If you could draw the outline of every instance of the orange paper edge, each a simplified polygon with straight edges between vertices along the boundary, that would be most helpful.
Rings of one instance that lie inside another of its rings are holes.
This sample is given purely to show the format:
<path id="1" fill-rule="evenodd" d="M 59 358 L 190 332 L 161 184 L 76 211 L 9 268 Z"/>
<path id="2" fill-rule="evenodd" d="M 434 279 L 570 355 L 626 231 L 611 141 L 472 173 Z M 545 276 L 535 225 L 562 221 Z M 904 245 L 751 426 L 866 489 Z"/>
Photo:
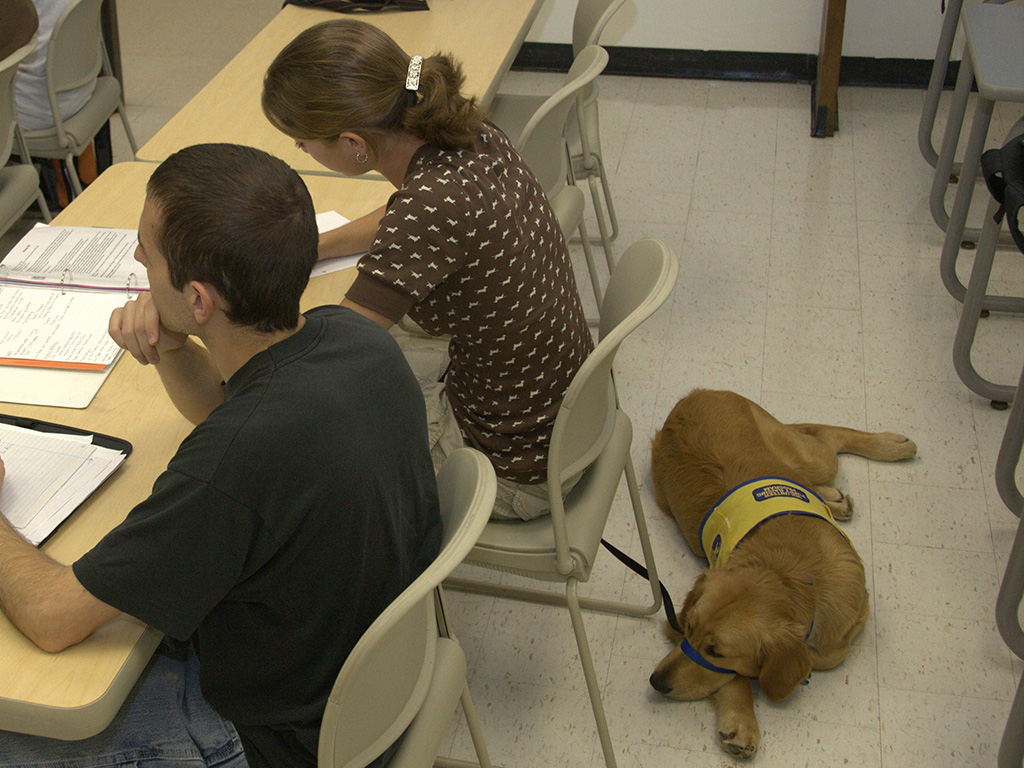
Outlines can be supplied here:
<path id="1" fill-rule="evenodd" d="M 7 365 L 25 367 L 34 367 L 78 370 L 101 371 L 106 368 L 106 364 L 50 361 L 30 359 L 12 358 L 0 358 L 0 365 Z"/>

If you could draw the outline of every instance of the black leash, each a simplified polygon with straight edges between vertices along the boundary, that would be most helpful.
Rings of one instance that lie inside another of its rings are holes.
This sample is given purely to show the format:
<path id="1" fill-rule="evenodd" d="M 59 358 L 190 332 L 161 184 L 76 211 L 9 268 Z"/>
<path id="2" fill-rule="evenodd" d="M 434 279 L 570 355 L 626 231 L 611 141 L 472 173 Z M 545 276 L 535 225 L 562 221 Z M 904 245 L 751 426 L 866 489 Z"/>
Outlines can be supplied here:
<path id="1" fill-rule="evenodd" d="M 602 538 L 601 544 L 617 559 L 633 571 L 645 579 L 650 579 L 646 568 L 611 544 Z M 669 625 L 680 634 L 686 635 L 678 623 L 672 599 L 664 584 L 659 579 L 659 584 L 665 611 Z"/>

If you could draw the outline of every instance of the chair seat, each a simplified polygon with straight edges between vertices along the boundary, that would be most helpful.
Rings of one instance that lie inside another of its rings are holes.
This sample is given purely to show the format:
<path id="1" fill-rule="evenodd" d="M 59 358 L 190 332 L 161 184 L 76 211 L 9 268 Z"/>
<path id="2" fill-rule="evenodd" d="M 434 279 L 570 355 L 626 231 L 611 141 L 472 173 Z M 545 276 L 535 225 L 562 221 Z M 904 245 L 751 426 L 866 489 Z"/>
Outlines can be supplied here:
<path id="1" fill-rule="evenodd" d="M 0 232 L 6 231 L 9 226 L 20 217 L 37 198 L 39 185 L 39 177 L 34 167 L 30 165 L 13 165 L 6 167 L 0 168 Z"/>
<path id="2" fill-rule="evenodd" d="M 96 132 L 117 110 L 120 104 L 121 90 L 118 81 L 112 77 L 101 77 L 97 79 L 94 94 L 88 103 L 78 112 L 64 122 L 65 132 L 71 146 L 61 146 L 55 127 L 41 130 L 23 132 L 30 153 L 35 157 L 63 158 L 69 153 L 78 156 L 92 140 Z"/>
<path id="3" fill-rule="evenodd" d="M 568 538 L 579 581 L 587 581 L 590 576 L 608 515 L 628 457 L 632 436 L 631 422 L 622 411 L 618 411 L 608 445 L 565 499 L 565 515 Z M 489 521 L 465 563 L 531 576 L 540 580 L 564 582 L 565 577 L 557 573 L 553 526 L 546 516 L 530 521 Z"/>

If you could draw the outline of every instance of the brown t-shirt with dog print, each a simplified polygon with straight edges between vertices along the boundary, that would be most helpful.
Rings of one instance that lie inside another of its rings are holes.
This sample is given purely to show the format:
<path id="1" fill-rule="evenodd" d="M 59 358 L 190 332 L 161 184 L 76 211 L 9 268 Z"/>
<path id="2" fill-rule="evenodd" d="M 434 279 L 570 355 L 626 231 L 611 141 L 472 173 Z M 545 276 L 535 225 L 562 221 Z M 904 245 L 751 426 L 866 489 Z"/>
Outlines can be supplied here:
<path id="1" fill-rule="evenodd" d="M 447 151 L 423 145 L 412 158 L 403 186 L 391 197 L 370 252 L 359 262 L 359 274 L 346 297 L 395 321 L 406 313 L 433 336 L 449 335 L 451 364 L 446 380 L 448 396 L 466 442 L 488 454 L 499 476 L 515 482 L 531 484 L 546 481 L 546 454 L 557 409 L 570 382 L 593 346 L 565 241 L 544 191 L 504 134 L 487 123 L 472 150 Z"/>

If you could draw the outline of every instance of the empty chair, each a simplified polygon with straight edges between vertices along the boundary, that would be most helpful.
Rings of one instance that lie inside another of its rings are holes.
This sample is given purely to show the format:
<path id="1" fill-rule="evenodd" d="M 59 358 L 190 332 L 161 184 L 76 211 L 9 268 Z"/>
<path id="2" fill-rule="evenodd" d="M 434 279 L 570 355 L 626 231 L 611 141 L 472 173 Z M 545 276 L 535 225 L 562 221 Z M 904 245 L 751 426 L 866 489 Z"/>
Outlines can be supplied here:
<path id="1" fill-rule="evenodd" d="M 401 742 L 389 763 L 389 768 L 418 768 L 432 765 L 449 723 L 460 700 L 481 766 L 491 766 L 466 683 L 466 659 L 458 643 L 451 637 L 437 608 L 443 605 L 438 586 L 468 552 L 488 520 L 497 489 L 494 471 L 485 455 L 465 447 L 450 454 L 437 476 L 443 528 L 441 551 L 433 563 L 389 605 L 364 633 L 341 668 L 324 713 L 319 739 L 318 764 L 321 768 L 364 768 L 401 737 Z"/>
<path id="2" fill-rule="evenodd" d="M 669 249 L 654 239 L 644 239 L 631 246 L 619 261 L 609 281 L 601 309 L 600 341 L 574 378 L 559 408 L 549 449 L 547 472 L 550 515 L 526 522 L 490 521 L 465 562 L 543 581 L 564 583 L 564 595 L 459 578 L 448 579 L 449 586 L 514 598 L 567 606 L 607 767 L 614 768 L 616 762 L 580 607 L 639 616 L 651 615 L 661 608 L 660 586 L 631 462 L 632 425 L 618 404 L 612 379 L 612 363 L 622 341 L 665 302 L 673 289 L 679 266 Z M 648 606 L 578 597 L 578 583 L 589 581 L 617 487 L 624 473 L 627 477 L 638 533 L 648 570 L 652 601 Z M 582 478 L 564 499 L 559 490 L 564 479 L 583 470 Z"/>
<path id="3" fill-rule="evenodd" d="M 588 270 L 597 302 L 601 303 L 600 282 L 591 250 L 584 220 L 584 197 L 581 191 L 569 182 L 569 161 L 567 144 L 564 137 L 567 118 L 575 103 L 587 86 L 594 81 L 607 64 L 607 52 L 599 46 L 588 46 L 576 58 L 565 78 L 564 85 L 552 95 L 541 102 L 524 127 L 516 142 L 517 148 L 524 160 L 537 177 L 550 200 L 563 233 L 567 239 L 577 230 L 580 234 Z M 609 259 L 609 271 L 613 265 Z"/>
<path id="4" fill-rule="evenodd" d="M 79 194 L 83 188 L 72 160 L 84 151 L 115 112 L 119 115 L 134 157 L 137 147 L 126 114 L 119 82 L 111 74 L 100 31 L 100 11 L 102 0 L 72 0 L 63 11 L 54 26 L 47 51 L 46 70 L 47 91 L 54 124 L 52 128 L 26 131 L 24 135 L 29 152 L 35 157 L 63 159 L 75 194 Z M 89 101 L 77 112 L 66 120 L 62 119 L 58 103 L 58 94 L 78 88 L 95 80 L 95 89 Z"/>
<path id="5" fill-rule="evenodd" d="M 609 262 L 613 261 L 611 243 L 618 235 L 619 228 L 602 155 L 599 126 L 598 83 L 592 82 L 583 90 L 577 103 L 577 109 L 570 114 L 566 129 L 574 178 L 589 181 L 601 242 Z M 578 0 L 574 17 L 572 35 L 572 47 L 574 59 L 587 46 L 599 44 L 601 36 L 610 20 L 627 0 Z M 537 109 L 544 97 L 540 97 L 498 92 L 492 105 L 492 119 L 510 135 L 517 135 L 520 129 Z"/>
<path id="6" fill-rule="evenodd" d="M 34 45 L 34 41 L 15 51 L 0 62 L 0 235 L 7 231 L 24 213 L 33 202 L 38 202 L 44 218 L 48 223 L 50 215 L 39 186 L 39 177 L 35 168 L 31 165 L 22 140 L 16 117 L 13 83 L 20 61 L 30 53 Z M 6 167 L 16 139 L 19 143 L 23 164 Z"/>

